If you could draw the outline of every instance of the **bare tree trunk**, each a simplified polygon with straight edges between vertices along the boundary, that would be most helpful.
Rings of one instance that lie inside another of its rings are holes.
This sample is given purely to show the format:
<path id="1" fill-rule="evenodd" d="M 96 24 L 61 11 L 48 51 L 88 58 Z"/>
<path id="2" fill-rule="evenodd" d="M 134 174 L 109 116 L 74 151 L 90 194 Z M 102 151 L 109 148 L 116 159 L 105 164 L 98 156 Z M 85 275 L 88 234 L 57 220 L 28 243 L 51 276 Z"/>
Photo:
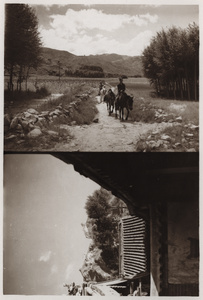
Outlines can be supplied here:
<path id="1" fill-rule="evenodd" d="M 30 67 L 28 66 L 25 79 L 26 91 L 27 93 L 27 79 L 28 81 Z"/>
<path id="2" fill-rule="evenodd" d="M 178 77 L 180 90 L 180 95 L 182 101 L 183 99 L 183 88 L 182 79 L 180 75 L 180 73 L 178 73 Z"/>
<path id="3" fill-rule="evenodd" d="M 174 80 L 173 85 L 173 96 L 175 100 L 176 98 L 176 82 Z"/>
<path id="4" fill-rule="evenodd" d="M 186 79 L 187 93 L 188 99 L 190 102 L 191 98 L 190 91 L 189 81 L 187 67 L 185 67 L 185 73 Z"/>
<path id="5" fill-rule="evenodd" d="M 13 66 L 11 66 L 10 72 L 9 85 L 9 89 L 12 93 L 13 91 Z"/>
<path id="6" fill-rule="evenodd" d="M 194 97 L 196 101 L 197 99 L 197 62 L 196 57 L 195 55 L 195 59 L 194 72 Z"/>

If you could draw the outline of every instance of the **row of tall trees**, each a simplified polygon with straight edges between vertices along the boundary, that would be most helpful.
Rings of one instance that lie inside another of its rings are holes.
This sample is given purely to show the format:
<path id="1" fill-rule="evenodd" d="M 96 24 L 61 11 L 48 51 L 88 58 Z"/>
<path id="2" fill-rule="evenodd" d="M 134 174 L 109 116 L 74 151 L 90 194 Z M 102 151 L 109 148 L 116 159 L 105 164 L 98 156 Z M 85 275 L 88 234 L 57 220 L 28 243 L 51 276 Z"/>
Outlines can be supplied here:
<path id="1" fill-rule="evenodd" d="M 92 227 L 92 238 L 94 242 L 95 246 L 102 250 L 101 255 L 102 258 L 107 267 L 118 272 L 119 254 L 119 247 L 118 240 L 119 242 L 118 231 L 118 223 L 123 213 L 128 213 L 126 205 L 120 199 L 113 197 L 111 193 L 102 188 L 100 190 L 96 190 L 92 195 L 88 197 L 85 207 L 88 217 L 91 221 Z M 125 210 L 125 212 L 122 211 Z"/>
<path id="2" fill-rule="evenodd" d="M 150 45 L 143 50 L 142 62 L 145 75 L 149 79 L 156 89 L 158 96 L 160 93 L 168 98 L 194 100 L 198 100 L 199 94 L 199 28 L 195 23 L 191 24 L 185 29 L 178 28 L 174 26 L 168 29 L 167 31 L 163 29 L 159 32 L 156 35 L 151 41 Z"/>
<path id="3" fill-rule="evenodd" d="M 26 91 L 27 89 L 27 80 L 29 76 L 29 72 L 31 68 L 37 68 L 41 61 L 40 55 L 41 53 L 41 40 L 39 35 L 38 26 L 38 20 L 36 16 L 35 12 L 33 8 L 26 4 L 5 4 L 5 13 L 6 17 L 5 22 L 5 67 L 6 71 L 9 75 L 8 89 L 13 92 L 13 87 L 14 75 L 17 79 L 17 88 L 21 91 L 21 84 L 24 79 L 26 82 Z"/>

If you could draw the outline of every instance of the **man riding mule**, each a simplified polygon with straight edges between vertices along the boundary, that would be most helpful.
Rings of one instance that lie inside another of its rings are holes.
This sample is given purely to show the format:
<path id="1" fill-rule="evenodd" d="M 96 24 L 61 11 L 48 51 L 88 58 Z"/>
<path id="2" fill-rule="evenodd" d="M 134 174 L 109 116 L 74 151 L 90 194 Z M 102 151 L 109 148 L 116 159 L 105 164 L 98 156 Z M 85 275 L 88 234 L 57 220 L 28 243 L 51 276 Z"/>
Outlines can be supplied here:
<path id="1" fill-rule="evenodd" d="M 129 115 L 129 110 L 132 110 L 133 106 L 133 96 L 130 96 L 126 94 L 125 90 L 126 88 L 124 82 L 123 84 L 123 79 L 121 76 L 119 79 L 120 83 L 117 86 L 118 93 L 116 97 L 115 104 L 115 116 L 117 119 L 117 110 L 119 110 L 119 116 L 120 120 L 123 120 L 124 112 L 124 108 L 126 108 L 127 112 L 125 120 L 127 120 Z"/>
<path id="2" fill-rule="evenodd" d="M 121 92 L 121 93 L 115 105 L 115 116 L 117 119 L 117 110 L 119 110 L 119 116 L 120 120 L 124 120 L 124 108 L 126 109 L 127 113 L 125 119 L 126 120 L 128 120 L 129 113 L 130 112 L 128 111 L 133 109 L 133 96 L 128 95 L 124 92 Z"/>
<path id="3" fill-rule="evenodd" d="M 104 96 L 105 96 L 107 91 L 105 85 L 103 85 L 102 89 L 100 91 L 100 103 L 104 102 Z"/>
<path id="4" fill-rule="evenodd" d="M 115 95 L 111 89 L 109 89 L 108 92 L 104 97 L 104 102 L 106 102 L 107 106 L 107 110 L 109 111 L 109 115 L 111 115 L 111 113 L 113 113 L 115 99 Z"/>

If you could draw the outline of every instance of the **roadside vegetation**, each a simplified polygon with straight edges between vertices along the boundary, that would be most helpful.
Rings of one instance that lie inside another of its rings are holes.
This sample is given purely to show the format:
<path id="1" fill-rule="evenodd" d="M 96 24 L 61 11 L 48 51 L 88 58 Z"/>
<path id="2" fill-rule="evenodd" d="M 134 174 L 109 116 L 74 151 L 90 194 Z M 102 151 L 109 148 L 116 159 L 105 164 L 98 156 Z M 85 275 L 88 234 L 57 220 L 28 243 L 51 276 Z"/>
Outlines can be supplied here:
<path id="1" fill-rule="evenodd" d="M 88 218 L 86 224 L 88 228 L 88 232 L 89 236 L 92 240 L 89 251 L 91 251 L 97 248 L 101 250 L 100 259 L 97 259 L 97 261 L 100 265 L 104 271 L 108 272 L 114 276 L 118 275 L 119 269 L 119 244 L 118 225 L 121 217 L 125 216 L 129 214 L 126 204 L 118 198 L 112 196 L 110 192 L 102 188 L 97 190 L 90 196 L 88 196 L 85 206 Z"/>
<path id="2" fill-rule="evenodd" d="M 143 52 L 142 60 L 144 73 L 147 78 L 149 78 L 155 89 L 157 94 L 169 98 L 185 100 L 198 100 L 199 94 L 199 27 L 194 23 L 191 24 L 185 29 L 178 28 L 174 26 L 165 31 L 163 28 L 161 32 L 157 32 L 156 36 L 152 39 L 150 44 Z"/>
<path id="3" fill-rule="evenodd" d="M 13 120 L 17 119 L 15 128 L 10 125 L 12 121 L 8 124 L 10 129 L 6 130 L 5 141 L 5 151 L 11 150 L 15 148 L 19 151 L 43 151 L 49 149 L 57 150 L 57 144 L 62 143 L 66 144 L 71 142 L 72 138 L 69 128 L 70 126 L 79 125 L 88 125 L 92 123 L 98 111 L 96 107 L 96 103 L 95 98 L 97 90 L 94 90 L 91 85 L 85 84 L 77 84 L 75 83 L 64 90 L 64 94 L 59 94 L 56 98 L 52 98 L 52 96 L 48 96 L 40 101 L 33 99 L 19 100 L 6 107 L 5 112 L 7 117 L 5 124 L 7 124 L 7 120 Z M 30 138 L 30 132 L 35 128 L 41 131 L 39 136 L 34 138 Z M 34 110 L 34 115 L 30 116 L 30 110 Z M 32 126 L 32 121 L 37 123 Z"/>

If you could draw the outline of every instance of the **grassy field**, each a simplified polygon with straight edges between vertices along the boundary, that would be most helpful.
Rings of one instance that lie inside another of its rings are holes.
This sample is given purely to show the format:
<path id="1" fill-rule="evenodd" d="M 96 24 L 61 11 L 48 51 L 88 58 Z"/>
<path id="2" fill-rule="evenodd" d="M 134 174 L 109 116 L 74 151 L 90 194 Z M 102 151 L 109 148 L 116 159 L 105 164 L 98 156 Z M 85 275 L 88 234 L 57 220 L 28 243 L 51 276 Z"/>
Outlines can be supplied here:
<path id="1" fill-rule="evenodd" d="M 149 95 L 155 90 L 150 86 L 149 81 L 145 78 L 129 78 L 124 80 L 127 94 L 132 94 L 134 97 L 134 107 L 131 116 L 134 121 L 154 122 L 153 113 L 153 107 L 150 108 L 151 112 L 147 111 L 143 114 L 143 110 L 140 110 L 140 104 L 148 106 L 146 107 L 154 106 L 155 110 L 157 108 L 163 109 L 166 113 L 177 113 L 182 117 L 184 122 L 191 121 L 198 125 L 199 119 L 199 103 L 191 101 L 169 100 L 158 98 L 153 98 Z M 106 82 L 106 87 L 111 86 L 116 87 L 119 82 L 118 78 L 95 78 L 97 79 L 89 78 L 83 78 L 61 77 L 60 82 L 58 77 L 54 76 L 34 76 L 29 78 L 28 84 L 28 88 L 30 92 L 36 92 L 36 84 L 40 90 L 40 88 L 45 87 L 47 91 L 53 94 L 61 93 L 74 95 L 79 89 L 84 90 L 88 88 L 99 88 L 99 83 L 101 80 Z M 5 89 L 7 86 L 8 77 L 5 77 Z M 26 89 L 25 88 L 25 83 L 22 83 L 22 90 Z M 33 94 L 33 97 L 37 96 Z M 142 116 L 148 114 L 148 116 Z M 13 98 L 13 103 L 15 100 Z"/>
<path id="2" fill-rule="evenodd" d="M 184 101 L 171 99 L 169 100 L 151 96 L 154 91 L 146 78 L 129 78 L 124 80 L 127 94 L 133 95 L 134 99 L 133 109 L 130 113 L 130 119 L 134 122 L 152 123 L 163 122 L 156 119 L 156 111 L 161 109 L 164 115 L 173 116 L 182 118 L 181 127 L 174 127 L 163 130 L 162 134 L 170 134 L 174 143 L 179 143 L 184 133 L 184 126 L 190 124 L 199 125 L 199 102 L 189 101 Z M 116 87 L 119 82 L 119 78 L 80 78 L 62 77 L 59 82 L 59 77 L 49 76 L 29 77 L 28 86 L 29 90 L 35 92 L 36 90 L 36 84 L 40 88 L 46 88 L 49 93 L 56 94 L 60 93 L 65 95 L 60 101 L 68 103 L 72 101 L 74 97 L 77 93 L 81 93 L 91 89 L 94 90 L 94 95 L 96 96 L 99 90 L 99 83 L 101 80 L 106 82 L 106 87 Z M 30 99 L 24 100 L 22 96 L 22 101 L 18 101 L 15 99 L 6 99 L 5 104 L 5 109 L 9 108 L 9 112 L 16 108 L 16 112 L 20 112 L 26 107 L 32 107 L 34 100 Z M 89 113 L 90 107 L 96 105 L 93 103 L 89 103 L 89 108 L 86 110 L 84 105 L 79 114 L 74 116 L 75 120 L 77 124 L 90 124 L 89 120 L 84 115 Z M 195 149 L 198 149 L 198 142 L 199 138 L 198 133 L 196 133 L 194 139 L 196 143 Z M 92 121 L 92 116 L 97 110 L 91 110 L 90 118 Z M 52 106 L 57 105 L 57 103 L 51 102 L 47 105 Z M 9 78 L 5 78 L 5 87 L 8 86 L 6 82 Z M 23 83 L 21 88 L 25 88 L 24 83 Z M 45 107 L 42 106 L 43 109 L 50 109 Z M 145 139 L 145 137 L 141 137 L 141 139 Z"/>

